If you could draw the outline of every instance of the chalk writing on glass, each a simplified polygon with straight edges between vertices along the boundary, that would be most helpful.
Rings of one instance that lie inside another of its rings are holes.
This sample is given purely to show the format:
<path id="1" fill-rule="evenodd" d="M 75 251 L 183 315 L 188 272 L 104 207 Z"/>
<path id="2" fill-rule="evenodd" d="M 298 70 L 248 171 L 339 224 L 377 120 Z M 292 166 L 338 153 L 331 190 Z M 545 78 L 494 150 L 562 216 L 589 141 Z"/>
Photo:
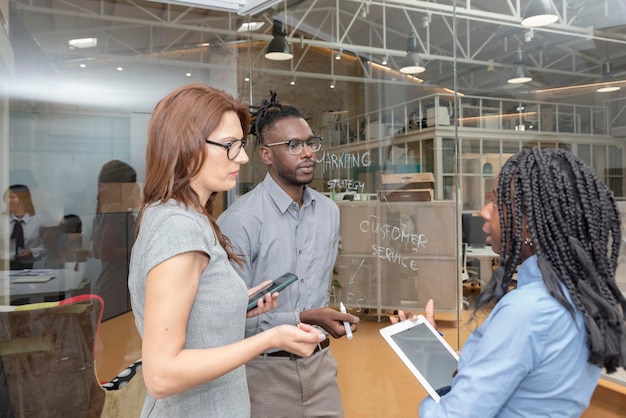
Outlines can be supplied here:
<path id="1" fill-rule="evenodd" d="M 359 225 L 361 232 L 376 235 L 382 240 L 390 241 L 410 246 L 412 253 L 416 254 L 427 248 L 428 239 L 425 234 L 413 232 L 413 227 L 409 228 L 390 224 L 380 220 L 376 215 L 372 215 L 367 219 L 362 221 Z M 403 254 L 401 250 L 387 246 L 375 244 L 371 244 L 372 251 L 371 255 L 393 264 L 397 264 L 403 267 L 417 272 L 419 269 L 417 260 Z"/>
<path id="2" fill-rule="evenodd" d="M 411 270 L 418 271 L 419 269 L 417 264 L 417 260 L 411 259 L 400 252 L 391 248 L 379 246 L 375 244 L 372 244 L 372 254 L 391 263 L 400 265 L 405 268 L 410 268 Z"/>
<path id="3" fill-rule="evenodd" d="M 360 313 L 364 311 L 363 307 L 369 305 L 365 297 L 359 297 L 363 295 L 358 293 L 360 292 L 355 292 L 349 291 L 346 298 L 347 302 L 346 305 L 349 306 L 350 310 L 356 313 Z"/>
<path id="4" fill-rule="evenodd" d="M 403 228 L 380 221 L 376 215 L 371 215 L 370 218 L 362 221 L 359 226 L 361 232 L 379 235 L 381 239 L 388 239 L 402 243 L 407 243 L 413 246 L 413 252 L 419 252 L 419 248 L 426 248 L 428 240 L 425 234 L 410 232 L 412 231 L 407 231 Z"/>
<path id="5" fill-rule="evenodd" d="M 331 191 L 337 191 L 343 189 L 347 191 L 355 191 L 363 193 L 365 187 L 365 183 L 358 181 L 350 179 L 343 179 L 337 178 L 328 180 L 327 184 Z"/>
<path id="6" fill-rule="evenodd" d="M 320 159 L 316 159 L 317 163 L 321 165 L 323 173 L 335 169 L 361 167 L 369 167 L 372 163 L 370 153 L 368 150 L 362 154 L 358 152 L 356 153 L 345 153 L 337 154 L 324 152 Z"/>
<path id="7" fill-rule="evenodd" d="M 352 285 L 354 282 L 354 278 L 355 280 L 356 275 L 361 268 L 365 262 L 365 259 L 362 259 L 361 262 L 358 267 L 355 271 L 351 276 L 349 281 L 349 285 Z"/>
<path id="8" fill-rule="evenodd" d="M 337 304 L 342 301 L 350 313 L 359 315 L 362 320 L 364 315 L 369 317 L 371 305 L 368 296 L 369 291 L 366 288 L 367 279 L 371 277 L 372 271 L 366 258 L 361 259 L 352 259 L 352 270 L 358 261 L 358 265 L 350 275 L 344 288 L 340 285 L 333 289 L 331 296 L 331 300 Z M 359 289 L 365 285 L 365 289 Z"/>
<path id="9" fill-rule="evenodd" d="M 354 289 L 345 289 L 345 294 L 343 289 L 339 289 L 335 297 L 335 301 L 343 301 L 349 312 L 355 314 L 360 314 L 364 313 L 369 316 L 369 308 L 370 304 L 364 294 Z"/>

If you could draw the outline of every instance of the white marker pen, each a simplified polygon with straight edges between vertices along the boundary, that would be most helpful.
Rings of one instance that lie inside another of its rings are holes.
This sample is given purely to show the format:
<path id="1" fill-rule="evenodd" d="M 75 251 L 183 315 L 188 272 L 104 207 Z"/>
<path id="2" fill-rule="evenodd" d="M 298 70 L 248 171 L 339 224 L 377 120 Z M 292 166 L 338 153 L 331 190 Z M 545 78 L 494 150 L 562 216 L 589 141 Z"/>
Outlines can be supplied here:
<path id="1" fill-rule="evenodd" d="M 351 340 L 353 337 L 353 335 L 350 327 L 350 323 L 346 321 L 343 322 L 346 331 L 346 335 L 347 339 Z M 340 302 L 340 312 L 346 314 L 347 312 L 343 302 Z"/>

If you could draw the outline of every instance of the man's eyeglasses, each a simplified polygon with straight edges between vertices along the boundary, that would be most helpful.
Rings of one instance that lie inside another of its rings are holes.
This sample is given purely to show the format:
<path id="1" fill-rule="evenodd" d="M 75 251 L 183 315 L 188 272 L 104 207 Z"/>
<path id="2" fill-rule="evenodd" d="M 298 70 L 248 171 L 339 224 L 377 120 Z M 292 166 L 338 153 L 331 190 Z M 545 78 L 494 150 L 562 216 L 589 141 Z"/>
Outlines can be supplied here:
<path id="1" fill-rule="evenodd" d="M 247 144 L 247 139 L 245 138 L 240 139 L 225 143 L 216 142 L 206 139 L 206 143 L 219 146 L 225 148 L 227 153 L 227 158 L 230 160 L 234 160 L 239 154 L 241 150 L 245 148 Z"/>
<path id="2" fill-rule="evenodd" d="M 296 139 L 292 139 L 285 141 L 267 144 L 262 146 L 269 147 L 280 145 L 287 145 L 290 153 L 296 155 L 301 153 L 304 147 L 305 142 L 312 152 L 316 152 L 320 150 L 322 144 L 323 138 L 319 136 L 315 136 L 306 140 Z"/>

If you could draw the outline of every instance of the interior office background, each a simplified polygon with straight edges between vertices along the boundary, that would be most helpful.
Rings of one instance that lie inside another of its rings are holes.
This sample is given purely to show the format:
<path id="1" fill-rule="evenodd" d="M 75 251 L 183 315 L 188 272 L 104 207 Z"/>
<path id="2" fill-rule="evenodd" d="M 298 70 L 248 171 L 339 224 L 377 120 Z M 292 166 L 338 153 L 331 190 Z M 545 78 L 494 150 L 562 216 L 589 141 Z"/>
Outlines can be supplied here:
<path id="1" fill-rule="evenodd" d="M 147 124 L 156 102 L 174 87 L 195 81 L 219 87 L 257 107 L 274 90 L 281 102 L 297 105 L 308 115 L 314 131 L 325 137 L 314 187 L 346 205 L 345 198 L 377 203 L 382 173 L 432 172 L 434 177 L 432 200 L 451 203 L 456 216 L 455 242 L 461 242 L 460 213 L 475 214 L 489 197 L 493 181 L 506 157 L 527 145 L 555 146 L 570 149 L 594 167 L 622 202 L 625 195 L 624 172 L 626 125 L 626 1 L 553 0 L 559 20 L 547 26 L 527 27 L 520 22 L 531 1 L 494 2 L 414 1 L 247 1 L 260 9 L 249 11 L 239 1 L 208 2 L 209 6 L 195 7 L 168 2 L 104 0 L 100 1 L 0 0 L 0 130 L 1 140 L 0 190 L 18 182 L 30 186 L 36 209 L 55 224 L 66 214 L 78 214 L 83 221 L 83 249 L 90 250 L 91 227 L 96 211 L 97 179 L 102 164 L 114 159 L 125 161 L 137 170 L 139 184 L 143 181 Z M 261 181 L 266 170 L 250 146 L 251 162 L 243 168 L 238 188 L 220 199 L 223 206 Z M 282 62 L 265 58 L 266 47 L 277 32 L 284 32 L 294 57 Z M 418 52 L 424 72 L 407 74 L 399 71 L 410 52 Z M 87 257 L 84 275 L 94 283 L 101 267 L 98 259 Z M 454 268 L 451 294 L 460 302 L 460 268 Z M 514 72 L 527 71 L 532 79 L 515 85 L 507 82 Z M 90 38 L 95 45 L 70 45 L 70 41 Z M 242 24 L 263 23 L 260 29 L 242 29 Z M 597 89 L 609 85 L 622 89 L 598 93 Z M 460 319 L 458 306 L 449 309 L 455 321 Z M 462 262 L 456 247 L 453 253 L 455 266 Z M 372 302 L 374 309 L 394 307 Z M 4 304 L 11 302 L 6 287 Z M 344 229 L 344 241 L 353 232 Z"/>

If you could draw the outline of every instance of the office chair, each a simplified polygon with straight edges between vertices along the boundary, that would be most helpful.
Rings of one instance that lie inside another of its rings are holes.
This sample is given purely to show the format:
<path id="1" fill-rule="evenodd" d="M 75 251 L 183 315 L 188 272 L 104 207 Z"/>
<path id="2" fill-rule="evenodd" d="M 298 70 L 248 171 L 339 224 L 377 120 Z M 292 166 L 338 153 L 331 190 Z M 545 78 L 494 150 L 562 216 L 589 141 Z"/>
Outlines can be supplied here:
<path id="1" fill-rule="evenodd" d="M 478 271 L 471 269 L 467 262 L 467 250 L 468 244 L 463 242 L 463 250 L 462 259 L 463 267 L 462 272 L 463 284 L 470 284 L 471 287 L 480 286 L 481 284 L 480 279 L 480 275 Z"/>
<path id="2" fill-rule="evenodd" d="M 469 284 L 472 290 L 474 290 L 476 286 L 480 286 L 480 276 L 478 271 L 469 268 L 467 261 L 467 250 L 468 244 L 463 242 L 462 253 L 462 281 L 463 285 Z M 463 309 L 469 309 L 470 304 L 468 298 L 463 295 Z"/>
<path id="3" fill-rule="evenodd" d="M 128 411 L 126 401 L 121 400 L 123 388 L 118 391 L 108 391 L 98 382 L 95 366 L 95 343 L 103 309 L 102 299 L 96 295 L 82 295 L 57 302 L 51 302 L 27 305 L 4 307 L 0 311 L 0 399 L 5 399 L 3 413 L 16 417 L 41 418 L 63 417 L 70 418 L 128 416 L 138 416 L 137 403 L 142 403 L 145 392 L 140 361 L 134 366 L 133 381 L 125 386 L 132 388 L 128 393 L 138 400 L 128 399 L 132 411 Z M 118 413 L 112 409 L 122 407 Z"/>

